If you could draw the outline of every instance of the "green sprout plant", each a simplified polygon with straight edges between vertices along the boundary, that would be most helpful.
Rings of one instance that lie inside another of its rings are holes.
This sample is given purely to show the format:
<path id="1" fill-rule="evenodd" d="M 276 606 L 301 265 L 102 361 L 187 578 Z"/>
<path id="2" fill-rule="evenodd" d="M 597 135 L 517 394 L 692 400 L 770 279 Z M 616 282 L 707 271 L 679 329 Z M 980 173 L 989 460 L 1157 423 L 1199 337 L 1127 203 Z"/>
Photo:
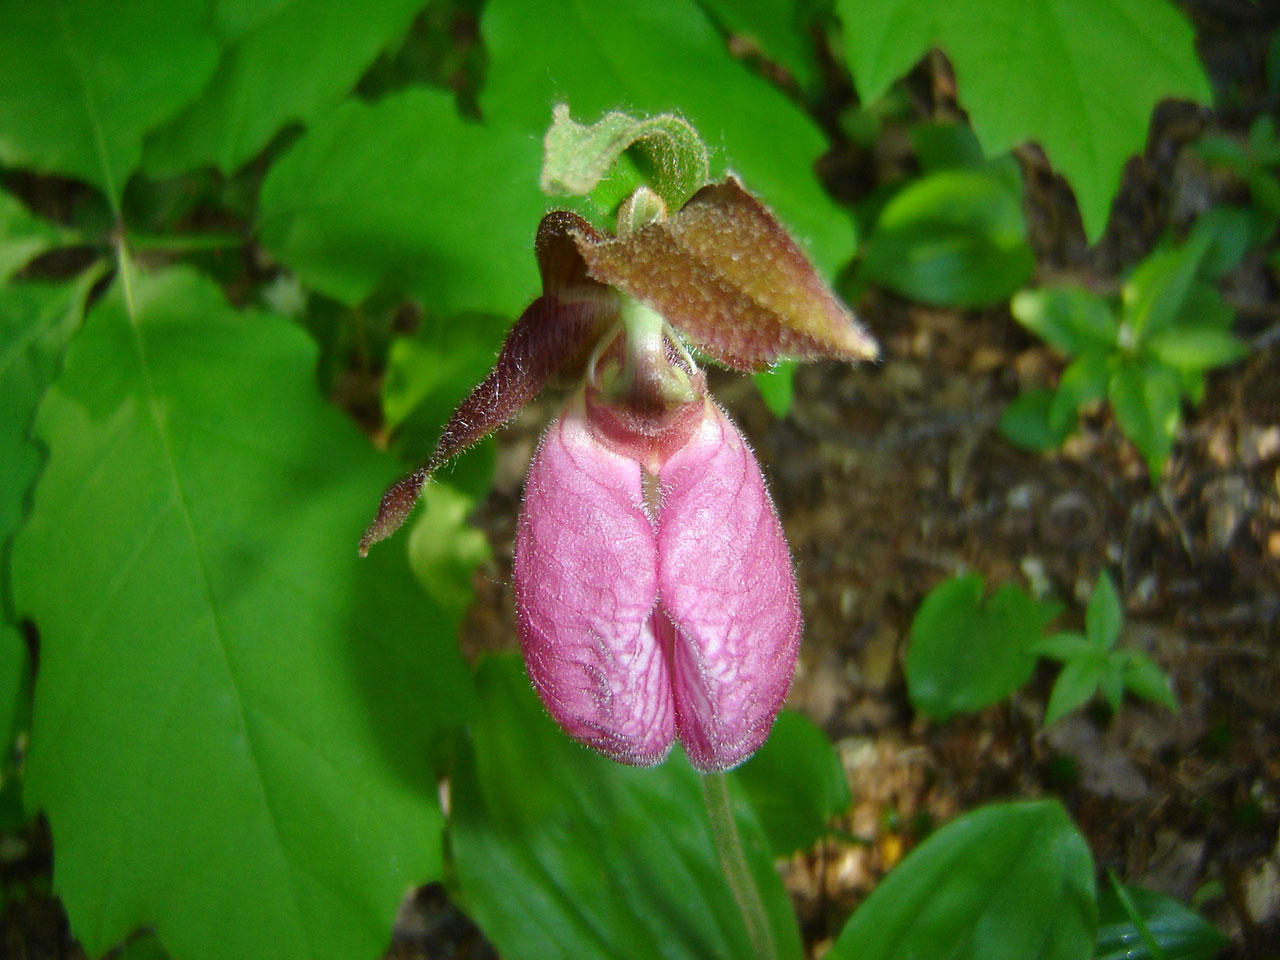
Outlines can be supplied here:
<path id="1" fill-rule="evenodd" d="M 1032 645 L 1032 653 L 1059 661 L 1063 664 L 1050 696 L 1044 720 L 1046 727 L 1084 705 L 1100 691 L 1113 712 L 1119 710 L 1125 692 L 1175 711 L 1177 706 L 1168 675 L 1142 651 L 1117 645 L 1123 622 L 1123 611 L 1114 585 L 1109 575 L 1103 571 L 1096 582 L 1086 608 L 1084 632 L 1059 632 Z"/>
<path id="2" fill-rule="evenodd" d="M 1135 648 L 1117 647 L 1123 620 L 1121 604 L 1110 576 L 1104 572 L 1097 579 L 1086 608 L 1084 632 L 1057 632 L 1045 637 L 1045 627 L 1061 613 L 1061 605 L 1034 599 L 1014 584 L 1005 584 L 984 600 L 982 578 L 973 572 L 947 580 L 929 593 L 912 622 L 904 666 L 909 692 L 914 707 L 931 718 L 944 722 L 957 713 L 972 713 L 1007 698 L 1029 680 L 1040 657 L 1061 661 L 1063 667 L 1052 690 L 1044 720 L 1046 727 L 1086 703 L 1099 689 L 1113 711 L 1118 710 L 1125 692 L 1176 711 L 1177 707 L 1168 677 L 1150 657 Z"/>
<path id="3" fill-rule="evenodd" d="M 1163 474 L 1181 425 L 1183 403 L 1198 403 L 1204 395 L 1206 372 L 1236 362 L 1247 354 L 1248 346 L 1231 332 L 1234 314 L 1213 285 L 1240 260 L 1244 248 L 1234 241 L 1239 235 L 1239 221 L 1227 212 L 1203 218 L 1184 243 L 1157 251 L 1133 270 L 1118 298 L 1105 297 L 1079 286 L 1061 285 L 1024 291 L 1013 297 L 1011 312 L 1020 323 L 1064 355 L 1069 361 L 1055 388 L 1029 390 L 1011 403 L 1000 420 L 1000 432 L 1014 444 L 1032 450 L 1049 450 L 1062 444 L 1076 427 L 1081 410 L 1106 401 L 1124 435 L 1138 448 L 1154 480 Z"/>
<path id="4" fill-rule="evenodd" d="M 1274 118 L 1263 113 L 1252 124 L 1244 140 L 1221 134 L 1210 134 L 1203 137 L 1196 146 L 1198 154 L 1209 164 L 1227 169 L 1248 186 L 1252 200 L 1272 228 L 1280 221 L 1280 148 Z"/>

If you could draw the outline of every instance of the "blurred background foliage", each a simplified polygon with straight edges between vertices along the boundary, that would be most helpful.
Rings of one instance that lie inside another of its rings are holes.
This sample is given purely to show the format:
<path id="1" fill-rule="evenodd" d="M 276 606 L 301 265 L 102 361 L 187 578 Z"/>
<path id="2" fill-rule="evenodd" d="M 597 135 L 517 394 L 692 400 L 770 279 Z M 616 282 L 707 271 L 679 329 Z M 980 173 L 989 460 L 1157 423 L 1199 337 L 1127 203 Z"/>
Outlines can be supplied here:
<path id="1" fill-rule="evenodd" d="M 489 541 L 467 522 L 496 470 L 491 442 L 465 455 L 429 490 L 410 533 L 357 562 L 354 545 L 384 484 L 425 455 L 454 405 L 487 369 L 510 322 L 537 292 L 532 232 L 554 200 L 540 193 L 541 138 L 559 101 L 588 123 L 610 110 L 684 115 L 712 147 L 712 175 L 731 170 L 771 206 L 850 303 L 887 296 L 947 310 L 1001 309 L 1062 356 L 1061 376 L 1013 401 L 999 427 L 1019 447 L 1051 452 L 1107 406 L 1159 485 L 1189 404 L 1203 399 L 1205 372 L 1236 362 L 1252 349 L 1219 285 L 1247 257 L 1275 267 L 1280 147 L 1266 113 L 1241 126 L 1238 88 L 1209 84 L 1186 12 L 1166 0 L 616 0 L 605 5 L 554 0 L 55 0 L 0 3 L 0 719 L 5 935 L 16 956 L 104 956 L 354 958 L 384 951 L 406 890 L 439 883 L 505 957 L 745 957 L 745 933 L 708 841 L 696 775 L 680 756 L 655 771 L 627 770 L 582 752 L 547 722 L 514 661 L 497 656 L 469 666 L 456 642 Z M 831 957 L 1210 957 L 1223 946 L 1217 931 L 1177 902 L 1113 881 L 1098 894 L 1090 851 L 1056 800 L 986 807 L 943 828 L 908 857 L 838 936 Z M 979 576 L 947 582 L 919 610 L 904 665 L 913 706 L 939 721 L 1007 699 L 1031 677 L 1047 623 L 1063 609 L 1005 584 L 986 602 Z M 768 745 L 732 778 L 736 811 L 781 957 L 805 956 L 819 939 L 798 927 L 773 861 L 813 846 L 851 801 L 843 769 L 821 730 L 799 714 L 783 714 Z M 1238 201 L 1168 222 L 1136 255 L 1107 223 L 1127 160 L 1143 151 L 1155 106 L 1172 97 L 1227 116 L 1195 149 L 1237 186 Z M 1070 243 L 1111 259 L 1113 286 L 1088 290 L 1049 265 L 1024 201 L 1035 177 L 1065 194 Z M 1074 707 L 1127 670 L 1107 645 L 1068 699 Z M 34 903 L 48 902 L 46 821 L 54 844 L 52 886 L 71 924 L 46 936 Z M 791 366 L 757 378 L 775 416 L 791 408 Z M 1172 706 L 1166 679 L 1154 665 L 1126 688 Z M 1280 52 L 1270 44 L 1268 110 L 1280 103 Z M 978 660 L 957 654 L 991 636 Z"/>

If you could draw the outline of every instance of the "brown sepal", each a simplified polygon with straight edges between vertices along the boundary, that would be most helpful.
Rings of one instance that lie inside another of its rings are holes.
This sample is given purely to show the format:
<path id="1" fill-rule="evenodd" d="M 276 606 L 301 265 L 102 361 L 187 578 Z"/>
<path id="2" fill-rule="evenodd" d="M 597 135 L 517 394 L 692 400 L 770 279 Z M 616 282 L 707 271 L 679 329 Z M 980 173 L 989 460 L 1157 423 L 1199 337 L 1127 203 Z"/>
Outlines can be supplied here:
<path id="1" fill-rule="evenodd" d="M 375 517 L 359 543 L 360 556 L 365 556 L 372 545 L 388 537 L 400 527 L 414 507 L 426 482 L 437 468 L 506 423 L 556 376 L 580 376 L 595 343 L 619 318 L 619 297 L 613 290 L 589 278 L 572 236 L 598 236 L 582 218 L 565 211 L 554 211 L 542 219 L 535 244 L 545 294 L 529 305 L 508 333 L 492 370 L 459 406 L 445 426 L 433 454 L 421 467 L 397 481 L 384 494 Z"/>
<path id="2" fill-rule="evenodd" d="M 775 217 L 732 176 L 699 190 L 678 213 L 664 221 L 653 223 L 626 237 L 604 239 L 580 229 L 572 234 L 591 277 L 618 289 L 651 307 L 712 358 L 740 370 L 759 370 L 783 359 L 871 360 L 879 354 L 875 340 L 835 296 Z"/>

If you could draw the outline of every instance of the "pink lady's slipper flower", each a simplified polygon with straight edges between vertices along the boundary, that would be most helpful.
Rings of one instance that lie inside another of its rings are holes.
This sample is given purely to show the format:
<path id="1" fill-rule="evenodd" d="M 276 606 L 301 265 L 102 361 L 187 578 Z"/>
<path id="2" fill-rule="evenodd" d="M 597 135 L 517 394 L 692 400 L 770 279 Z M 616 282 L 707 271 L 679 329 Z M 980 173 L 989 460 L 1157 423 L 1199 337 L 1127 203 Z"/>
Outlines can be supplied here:
<path id="1" fill-rule="evenodd" d="M 711 398 L 686 343 L 721 363 L 743 370 L 761 369 L 783 358 L 873 358 L 876 344 L 835 299 L 773 216 L 734 179 L 703 187 L 671 218 L 643 187 L 624 207 L 619 237 L 602 236 L 577 215 L 559 210 L 543 218 L 536 244 L 544 291 L 513 327 L 493 370 L 452 417 L 430 462 L 389 489 L 360 549 L 388 535 L 403 521 L 433 469 L 504 422 L 553 379 L 577 384 L 562 415 L 548 428 L 530 467 L 515 541 L 514 573 L 519 639 L 532 682 L 552 716 L 570 736 L 616 760 L 641 766 L 660 762 L 678 738 L 693 765 L 707 772 L 736 766 L 764 742 L 791 685 L 802 622 L 789 550 L 755 457 L 738 430 Z M 644 203 L 652 209 L 633 226 Z"/>

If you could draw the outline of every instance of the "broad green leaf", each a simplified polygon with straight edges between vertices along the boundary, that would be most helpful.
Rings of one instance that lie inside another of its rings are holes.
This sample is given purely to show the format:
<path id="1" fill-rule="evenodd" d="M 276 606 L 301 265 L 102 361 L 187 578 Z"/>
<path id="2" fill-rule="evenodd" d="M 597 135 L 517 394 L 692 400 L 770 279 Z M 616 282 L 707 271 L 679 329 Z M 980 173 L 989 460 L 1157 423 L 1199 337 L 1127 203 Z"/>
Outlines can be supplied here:
<path id="1" fill-rule="evenodd" d="M 0 621 L 0 784 L 5 784 L 15 739 L 19 732 L 29 678 L 29 662 L 25 639 L 16 627 Z"/>
<path id="2" fill-rule="evenodd" d="M 61 285 L 41 284 L 17 284 L 0 287 L 0 592 L 0 620 L 12 618 L 13 612 L 7 592 L 9 543 L 26 513 L 27 499 L 44 459 L 29 436 L 36 408 L 56 370 L 65 346 L 81 321 L 85 299 L 100 273 L 93 270 L 76 282 Z"/>
<path id="3" fill-rule="evenodd" d="M 36 257 L 59 244 L 65 232 L 58 227 L 31 214 L 21 202 L 5 193 L 0 192 L 0 285 L 4 284 L 16 273 Z"/>
<path id="4" fill-rule="evenodd" d="M 901 960 L 905 958 L 941 958 L 965 960 L 1090 960 L 1098 915 L 1094 899 L 1093 862 L 1086 843 L 1056 799 L 988 806 L 964 815 L 932 835 L 885 878 L 849 921 L 826 960 Z"/>
<path id="5" fill-rule="evenodd" d="M 125 261 L 121 278 L 87 317 L 38 413 L 37 436 L 50 452 L 28 523 L 15 541 L 14 600 L 40 628 L 42 645 L 27 773 L 29 806 L 46 811 L 56 844 L 54 884 L 88 953 L 98 956 L 140 925 L 152 926 L 176 957 L 283 960 L 372 956 L 384 948 L 398 902 L 410 885 L 440 876 L 442 819 L 432 764 L 445 729 L 463 720 L 470 705 L 468 679 L 454 641 L 455 617 L 427 600 L 396 550 L 361 563 L 354 550 L 369 507 L 394 470 L 315 389 L 315 346 L 297 325 L 267 314 L 234 312 L 213 284 L 187 269 L 140 275 Z"/>
<path id="6" fill-rule="evenodd" d="M 876 100 L 935 44 L 946 52 L 955 70 L 959 97 L 988 157 L 1029 141 L 1037 141 L 1075 190 L 1089 241 L 1096 241 L 1103 232 L 1126 158 L 1143 150 L 1153 107 L 1165 97 L 1181 97 L 1208 104 L 1211 90 L 1194 51 L 1192 27 L 1168 0 L 941 0 L 837 0 L 836 7 L 844 22 L 844 47 L 862 101 Z"/>
<path id="7" fill-rule="evenodd" d="M 808 89 L 816 82 L 819 71 L 815 46 L 811 31 L 815 4 L 806 0 L 772 0 L 744 3 L 739 0 L 698 0 L 699 4 L 722 28 L 771 61 L 787 69 L 802 88 Z"/>
<path id="8" fill-rule="evenodd" d="M 989 172 L 969 170 L 946 170 L 925 176 L 902 190 L 885 206 L 866 243 L 861 268 L 866 277 L 906 297 L 932 304 L 952 306 L 980 306 L 1001 302 L 1030 278 L 1035 258 L 1027 245 L 1020 197 Z"/>
<path id="9" fill-rule="evenodd" d="M 1104 299 L 1082 287 L 1063 285 L 1019 292 L 1011 301 L 1011 313 L 1024 327 L 1070 356 L 1113 347 L 1117 342 L 1119 327 L 1110 307 Z"/>
<path id="10" fill-rule="evenodd" d="M 782 361 L 768 370 L 753 374 L 753 379 L 760 394 L 766 405 L 776 418 L 781 419 L 786 417 L 790 411 L 794 396 L 794 374 L 798 364 L 794 361 Z"/>
<path id="11" fill-rule="evenodd" d="M 912 623 L 905 663 L 908 692 L 913 705 L 934 719 L 945 721 L 955 713 L 976 711 L 999 701 L 1026 682 L 1036 663 L 1031 647 L 1040 637 L 1045 618 L 1042 607 L 1013 584 L 1002 585 L 989 600 L 983 602 L 983 580 L 978 574 L 967 574 L 944 582 L 926 597 Z"/>
<path id="12" fill-rule="evenodd" d="M 638 116 L 674 112 L 689 121 L 712 149 L 712 178 L 731 168 L 752 192 L 760 196 L 808 249 L 816 264 L 829 275 L 849 260 L 853 249 L 853 229 L 846 215 L 827 197 L 813 173 L 813 163 L 828 147 L 816 125 L 778 90 L 731 58 L 720 35 L 694 0 L 620 0 L 607 4 L 580 3 L 575 0 L 492 0 L 485 5 L 480 27 L 491 59 L 480 105 L 487 119 L 512 123 L 539 138 L 550 124 L 552 104 L 567 102 L 575 119 L 589 123 L 618 108 Z"/>
<path id="13" fill-rule="evenodd" d="M 191 100 L 208 80 L 216 64 L 217 47 L 204 5 L 166 0 L 50 0 L 41 3 L 11 2 L 0 5 L 0 163 L 83 179 L 102 189 L 118 213 L 125 182 L 140 162 L 143 134 Z"/>
<path id="14" fill-rule="evenodd" d="M 1153 478 L 1159 476 L 1172 451 L 1172 442 L 1180 422 L 1180 386 L 1177 375 L 1169 368 L 1157 363 L 1130 362 L 1120 366 L 1113 372 L 1108 389 L 1108 396 L 1117 421 L 1125 434 L 1139 449 L 1147 463 Z"/>
<path id="15" fill-rule="evenodd" d="M 252 24 L 224 52 L 213 78 L 194 102 L 146 138 L 144 160 L 147 171 L 155 176 L 171 176 L 192 168 L 212 165 L 229 175 L 255 156 L 281 127 L 289 123 L 309 123 L 344 98 L 379 52 L 407 29 L 422 0 L 363 0 L 358 5 L 340 0 L 291 0 Z M 231 28 L 238 33 L 243 21 L 235 15 Z"/>
<path id="16" fill-rule="evenodd" d="M 1085 619 L 1087 636 L 1099 651 L 1106 651 L 1114 647 L 1119 635 L 1123 619 L 1123 611 L 1120 600 L 1109 574 L 1104 570 L 1098 577 L 1087 604 Z"/>
<path id="17" fill-rule="evenodd" d="M 625 766 L 599 756 L 572 742 L 548 719 L 515 657 L 504 657 L 483 661 L 478 670 L 479 706 L 469 741 L 462 745 L 453 782 L 450 839 L 459 897 L 468 913 L 507 960 L 632 960 L 747 957 L 752 955 L 741 916 L 721 870 L 710 836 L 699 776 L 678 751 L 661 767 L 643 769 Z M 735 788 L 735 812 L 752 875 L 768 911 L 779 958 L 798 958 L 802 951 L 795 920 L 762 831 L 749 806 Z"/>
<path id="18" fill-rule="evenodd" d="M 1096 655 L 1089 657 L 1082 657 L 1068 661 L 1059 674 L 1051 693 L 1043 725 L 1048 726 L 1087 702 L 1096 693 L 1106 660 Z"/>
<path id="19" fill-rule="evenodd" d="M 1177 702 L 1173 693 L 1169 677 L 1161 668 L 1142 652 L 1134 650 L 1125 650 L 1122 663 L 1121 677 L 1124 687 L 1139 697 L 1165 706 L 1172 711 L 1177 712 Z"/>
<path id="20" fill-rule="evenodd" d="M 768 838 L 775 857 L 784 857 L 811 846 L 824 834 L 829 820 L 846 809 L 852 801 L 843 766 L 828 740 L 819 727 L 801 714 L 785 709 L 779 716 L 764 746 L 732 775 L 742 787 Z"/>
<path id="21" fill-rule="evenodd" d="M 1177 326 L 1164 330 L 1149 339 L 1147 346 L 1151 353 L 1168 366 L 1183 370 L 1201 371 L 1229 365 L 1248 355 L 1249 351 L 1248 345 L 1227 331 L 1210 327 L 1189 328 Z"/>
<path id="22" fill-rule="evenodd" d="M 999 431 L 1004 438 L 1015 445 L 1024 449 L 1039 452 L 1056 448 L 1065 440 L 1074 424 L 1055 425 L 1051 420 L 1051 414 L 1057 396 L 1055 392 L 1036 388 L 1018 396 L 1006 408 L 999 423 Z"/>
<path id="23" fill-rule="evenodd" d="M 412 88 L 371 105 L 349 100 L 325 116 L 273 167 L 263 187 L 259 214 L 263 243 L 308 284 L 344 303 L 357 304 L 381 286 L 416 297 L 429 312 L 447 315 L 469 310 L 514 317 L 539 292 L 532 241 L 546 204 L 538 189 L 540 146 L 535 138 L 495 125 L 481 126 L 462 120 L 449 93 Z"/>
<path id="24" fill-rule="evenodd" d="M 1125 884 L 1123 890 L 1142 925 L 1162 955 L 1153 955 L 1147 941 L 1122 903 L 1114 887 L 1108 884 L 1098 897 L 1099 915 L 1095 960 L 1212 960 L 1226 948 L 1228 941 L 1210 924 L 1198 914 L 1165 895 Z"/>

